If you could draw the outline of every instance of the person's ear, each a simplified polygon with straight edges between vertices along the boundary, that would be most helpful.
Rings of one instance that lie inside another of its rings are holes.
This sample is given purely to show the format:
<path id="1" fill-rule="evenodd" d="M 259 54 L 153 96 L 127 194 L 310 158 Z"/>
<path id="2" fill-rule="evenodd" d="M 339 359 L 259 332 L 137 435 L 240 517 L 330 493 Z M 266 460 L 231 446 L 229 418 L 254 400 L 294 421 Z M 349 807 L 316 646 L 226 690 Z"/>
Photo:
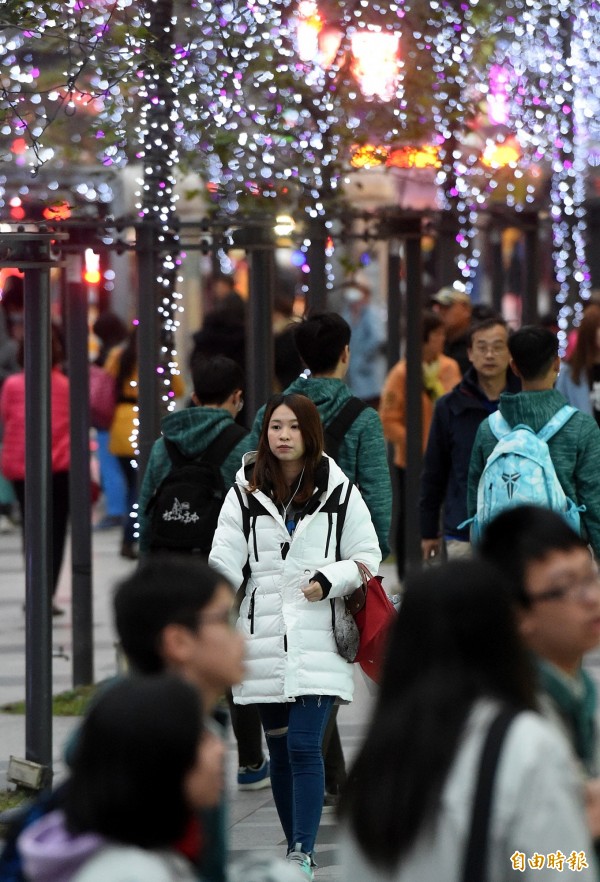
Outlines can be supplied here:
<path id="1" fill-rule="evenodd" d="M 193 640 L 193 635 L 189 628 L 177 623 L 170 623 L 164 627 L 160 635 L 159 644 L 159 652 L 164 662 L 166 667 L 179 667 L 185 665 L 188 660 Z"/>
<path id="2" fill-rule="evenodd" d="M 511 358 L 509 362 L 509 365 L 514 374 L 520 379 L 522 379 L 522 376 L 517 367 L 515 361 Z"/>
<path id="3" fill-rule="evenodd" d="M 232 403 L 236 411 L 239 412 L 243 407 L 244 402 L 243 399 L 243 389 L 237 389 L 232 393 L 231 400 L 232 398 Z"/>
<path id="4" fill-rule="evenodd" d="M 193 392 L 191 396 L 192 403 L 196 406 L 201 406 L 200 400 L 199 399 L 195 392 Z"/>
<path id="5" fill-rule="evenodd" d="M 349 361 L 350 355 L 350 349 L 349 344 L 346 344 L 342 352 L 341 356 L 340 361 L 345 364 Z"/>
<path id="6" fill-rule="evenodd" d="M 533 608 L 529 607 L 519 606 L 516 612 L 516 616 L 517 628 L 522 639 L 527 643 L 528 639 L 532 636 L 535 630 L 535 624 Z"/>

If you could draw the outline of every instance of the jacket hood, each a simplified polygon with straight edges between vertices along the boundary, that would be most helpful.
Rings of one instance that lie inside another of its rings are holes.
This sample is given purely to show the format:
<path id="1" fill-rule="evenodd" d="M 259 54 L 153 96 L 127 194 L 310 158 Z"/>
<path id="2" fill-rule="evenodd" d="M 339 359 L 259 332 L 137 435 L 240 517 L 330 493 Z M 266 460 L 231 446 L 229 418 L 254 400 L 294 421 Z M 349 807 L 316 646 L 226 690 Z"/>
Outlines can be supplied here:
<path id="1" fill-rule="evenodd" d="M 315 477 L 316 481 L 315 492 L 311 500 L 320 500 L 323 495 L 327 498 L 336 487 L 347 480 L 345 475 L 336 462 L 324 453 L 321 461 L 317 467 Z M 249 483 L 250 469 L 256 458 L 256 451 L 252 451 L 244 455 L 241 467 L 236 474 L 236 482 L 241 488 L 246 489 Z M 272 513 L 279 516 L 279 512 L 267 493 L 257 489 L 253 495 L 260 501 L 263 506 Z M 317 503 L 309 501 L 303 512 L 303 516 L 310 513 Z"/>
<path id="2" fill-rule="evenodd" d="M 22 856 L 25 875 L 30 882 L 69 882 L 78 871 L 106 842 L 101 836 L 91 833 L 71 835 L 66 828 L 64 814 L 60 811 L 53 811 L 34 823 L 21 834 L 18 841 L 19 850 Z"/>
<path id="3" fill-rule="evenodd" d="M 222 408 L 202 407 L 192 406 L 180 411 L 173 412 L 164 417 L 161 423 L 161 431 L 164 437 L 177 444 L 182 453 L 186 456 L 193 456 L 200 455 L 233 419 L 229 411 Z"/>
<path id="4" fill-rule="evenodd" d="M 500 399 L 499 410 L 510 426 L 513 427 L 521 423 L 528 425 L 537 433 L 557 411 L 567 402 L 563 395 L 553 388 L 552 390 L 518 392 L 517 394 L 503 393 Z"/>
<path id="5" fill-rule="evenodd" d="M 325 426 L 329 422 L 342 406 L 353 394 L 343 380 L 328 378 L 305 378 L 302 374 L 285 390 L 285 394 L 296 393 L 304 395 L 312 400 L 319 410 L 322 422 Z"/>

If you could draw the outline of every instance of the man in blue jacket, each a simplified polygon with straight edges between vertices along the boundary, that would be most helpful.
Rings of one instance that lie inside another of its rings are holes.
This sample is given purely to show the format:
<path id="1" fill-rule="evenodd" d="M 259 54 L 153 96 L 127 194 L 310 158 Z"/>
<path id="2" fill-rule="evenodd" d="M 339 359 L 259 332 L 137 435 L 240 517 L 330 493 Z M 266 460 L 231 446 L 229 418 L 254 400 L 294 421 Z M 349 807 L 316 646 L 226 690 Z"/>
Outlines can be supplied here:
<path id="1" fill-rule="evenodd" d="M 439 399 L 435 408 L 423 465 L 420 502 L 421 543 L 424 560 L 430 560 L 440 555 L 443 542 L 448 558 L 470 554 L 469 528 L 458 529 L 458 525 L 467 519 L 467 494 L 469 463 L 476 434 L 481 422 L 498 409 L 498 399 L 503 391 L 518 392 L 521 384 L 509 367 L 508 328 L 503 319 L 492 317 L 473 327 L 470 334 L 468 346 L 468 357 L 471 364 L 460 383 L 450 392 Z M 442 529 L 440 532 L 440 514 L 443 505 Z"/>

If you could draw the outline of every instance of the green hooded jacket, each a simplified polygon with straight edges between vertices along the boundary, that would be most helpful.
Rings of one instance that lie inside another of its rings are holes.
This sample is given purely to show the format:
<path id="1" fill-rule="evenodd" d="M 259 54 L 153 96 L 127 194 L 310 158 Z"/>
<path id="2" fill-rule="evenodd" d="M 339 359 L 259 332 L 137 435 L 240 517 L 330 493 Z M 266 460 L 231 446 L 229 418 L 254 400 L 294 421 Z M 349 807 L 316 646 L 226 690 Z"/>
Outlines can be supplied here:
<path id="1" fill-rule="evenodd" d="M 377 535 L 383 560 L 389 555 L 389 538 L 392 504 L 392 489 L 385 441 L 379 416 L 373 408 L 366 407 L 349 428 L 340 445 L 337 463 L 348 478 L 358 486 L 370 513 Z M 342 380 L 333 378 L 305 378 L 302 374 L 285 390 L 284 394 L 301 394 L 311 399 L 317 407 L 323 423 L 326 426 L 353 394 Z M 249 450 L 257 448 L 266 407 L 262 406 L 257 413 L 250 437 Z"/>
<path id="2" fill-rule="evenodd" d="M 581 516 L 587 539 L 592 547 L 596 558 L 600 553 L 600 430 L 593 417 L 578 411 L 569 420 L 548 443 L 551 458 L 559 481 L 566 495 L 578 505 L 585 505 L 586 509 Z M 502 393 L 499 403 L 499 411 L 511 427 L 521 424 L 528 425 L 537 433 L 546 423 L 567 401 L 561 393 L 553 389 L 540 391 L 524 391 L 516 394 Z M 469 518 L 476 513 L 478 484 L 486 462 L 497 442 L 487 419 L 480 425 L 476 436 L 470 461 L 468 485 L 468 504 Z"/>
<path id="3" fill-rule="evenodd" d="M 140 492 L 138 512 L 140 528 L 139 545 L 141 553 L 149 551 L 151 519 L 145 512 L 154 493 L 172 469 L 172 463 L 162 438 L 167 438 L 176 444 L 184 455 L 191 458 L 199 456 L 226 427 L 234 420 L 227 409 L 197 406 L 171 413 L 164 417 L 161 424 L 161 436 L 153 445 Z M 226 491 L 230 489 L 235 479 L 235 475 L 241 464 L 243 455 L 250 449 L 248 434 L 232 449 L 220 467 Z"/>

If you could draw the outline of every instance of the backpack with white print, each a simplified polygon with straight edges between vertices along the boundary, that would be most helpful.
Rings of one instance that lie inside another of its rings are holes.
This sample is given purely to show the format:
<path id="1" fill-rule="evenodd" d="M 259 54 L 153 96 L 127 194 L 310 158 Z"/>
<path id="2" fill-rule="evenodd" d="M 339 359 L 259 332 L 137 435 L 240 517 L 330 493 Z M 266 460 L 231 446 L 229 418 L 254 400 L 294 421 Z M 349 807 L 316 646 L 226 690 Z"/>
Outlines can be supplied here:
<path id="1" fill-rule="evenodd" d="M 235 445 L 247 434 L 247 430 L 235 423 L 230 423 L 199 456 L 190 458 L 181 453 L 176 444 L 165 437 L 163 440 L 172 463 L 171 470 L 156 490 L 147 506 L 146 512 L 150 517 L 150 550 L 155 551 L 171 551 L 179 553 L 194 553 L 207 556 L 210 551 L 219 515 L 226 493 L 220 467 Z"/>
<path id="2" fill-rule="evenodd" d="M 585 506 L 577 507 L 573 501 L 567 497 L 558 479 L 547 443 L 568 421 L 577 410 L 565 404 L 536 434 L 530 426 L 519 424 L 511 428 L 499 411 L 489 416 L 489 426 L 498 441 L 487 460 L 478 485 L 476 515 L 471 521 L 471 541 L 477 544 L 486 525 L 505 508 L 526 504 L 540 505 L 562 514 L 573 529 L 580 534 L 580 512 L 585 510 Z"/>

